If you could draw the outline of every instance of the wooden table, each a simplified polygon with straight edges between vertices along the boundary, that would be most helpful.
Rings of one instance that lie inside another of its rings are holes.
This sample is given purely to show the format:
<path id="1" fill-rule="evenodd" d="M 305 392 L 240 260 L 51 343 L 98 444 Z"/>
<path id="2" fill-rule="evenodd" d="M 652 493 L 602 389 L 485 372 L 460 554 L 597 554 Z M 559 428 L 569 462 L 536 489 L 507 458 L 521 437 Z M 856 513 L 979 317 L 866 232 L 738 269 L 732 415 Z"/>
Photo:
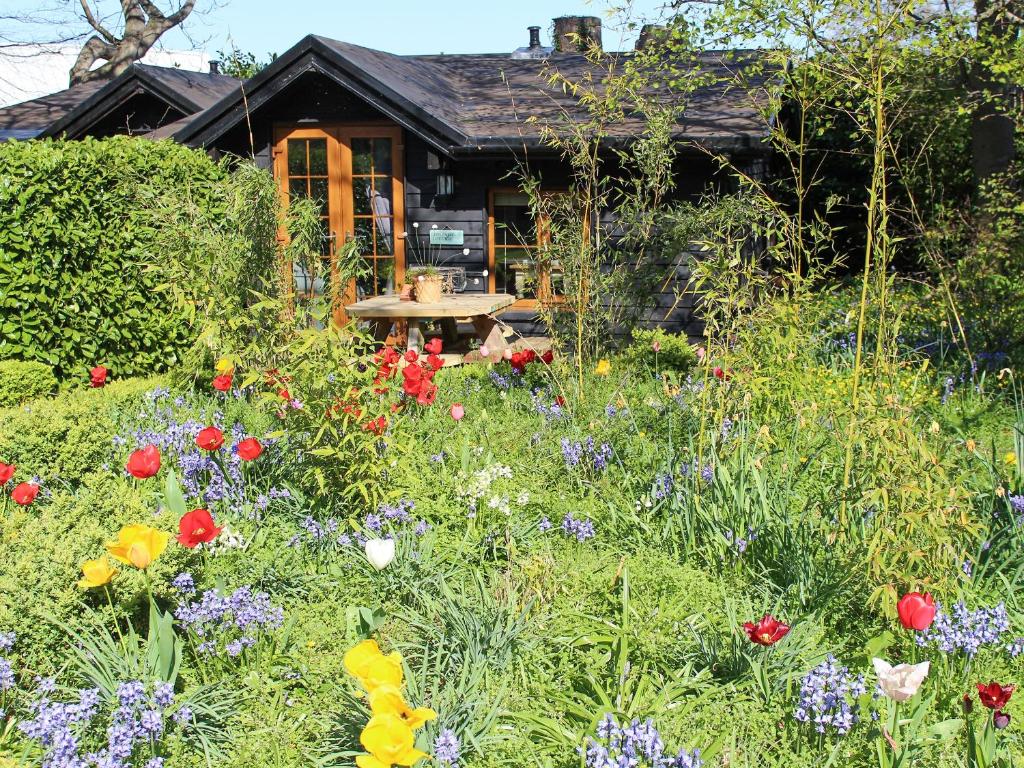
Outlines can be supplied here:
<path id="1" fill-rule="evenodd" d="M 504 351 L 507 345 L 495 316 L 515 302 L 515 297 L 508 294 L 489 294 L 462 294 L 444 295 L 437 303 L 420 303 L 413 301 L 401 301 L 398 295 L 377 296 L 345 307 L 345 311 L 350 317 L 366 319 L 372 321 L 375 339 L 382 342 L 387 340 L 392 323 L 397 320 L 406 320 L 408 324 L 408 349 L 422 350 L 424 342 L 420 322 L 425 319 L 437 319 L 441 321 L 445 342 L 452 343 L 457 340 L 456 320 L 468 317 L 472 322 L 480 342 L 488 347 L 491 353 Z"/>

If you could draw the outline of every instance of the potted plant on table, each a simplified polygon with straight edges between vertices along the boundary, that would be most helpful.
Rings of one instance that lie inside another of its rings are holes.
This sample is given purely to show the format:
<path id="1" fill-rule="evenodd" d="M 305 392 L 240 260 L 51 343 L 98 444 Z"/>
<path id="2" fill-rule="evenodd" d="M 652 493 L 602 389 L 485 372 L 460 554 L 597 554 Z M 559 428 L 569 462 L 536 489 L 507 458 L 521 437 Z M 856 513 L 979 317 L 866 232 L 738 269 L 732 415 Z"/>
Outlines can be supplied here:
<path id="1" fill-rule="evenodd" d="M 440 301 L 444 286 L 444 279 L 438 268 L 431 266 L 419 267 L 409 271 L 409 277 L 414 287 L 415 300 L 420 303 L 436 303 Z"/>

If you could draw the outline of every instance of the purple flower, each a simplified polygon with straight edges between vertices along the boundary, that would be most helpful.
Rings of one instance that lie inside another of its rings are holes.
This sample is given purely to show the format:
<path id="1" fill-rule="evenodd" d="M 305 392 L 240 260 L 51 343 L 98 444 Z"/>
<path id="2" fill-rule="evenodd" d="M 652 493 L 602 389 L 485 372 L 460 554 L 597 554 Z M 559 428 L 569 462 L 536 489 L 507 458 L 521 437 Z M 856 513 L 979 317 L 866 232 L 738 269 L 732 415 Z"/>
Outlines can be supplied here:
<path id="1" fill-rule="evenodd" d="M 434 757 L 441 765 L 450 768 L 455 768 L 458 764 L 460 758 L 461 746 L 459 739 L 451 729 L 445 728 L 439 734 L 434 743 Z"/>
<path id="2" fill-rule="evenodd" d="M 950 613 L 944 610 L 941 604 L 937 604 L 935 620 L 929 628 L 916 636 L 915 640 L 920 647 L 933 646 L 946 653 L 962 652 L 972 658 L 985 646 L 998 646 L 1003 644 L 1002 636 L 1010 630 L 1010 623 L 1004 604 L 1000 603 L 991 608 L 981 608 L 970 612 L 963 602 L 957 602 Z"/>
<path id="3" fill-rule="evenodd" d="M 571 513 L 566 513 L 562 522 L 562 529 L 564 534 L 569 537 L 574 537 L 577 541 L 583 542 L 596 536 L 593 522 L 589 520 L 575 519 Z"/>
<path id="4" fill-rule="evenodd" d="M 846 667 L 838 664 L 833 656 L 829 655 L 826 660 L 806 674 L 801 683 L 798 702 L 793 714 L 794 719 L 802 723 L 812 724 L 816 731 L 823 734 L 831 730 L 840 735 L 845 735 L 859 719 L 857 699 L 866 692 L 863 675 L 854 677 Z"/>
<path id="5" fill-rule="evenodd" d="M 642 722 L 636 719 L 627 727 L 621 727 L 611 714 L 607 714 L 595 729 L 597 738 L 587 737 L 583 747 L 576 748 L 584 757 L 584 768 L 700 768 L 703 764 L 699 750 L 681 750 L 674 755 L 666 751 L 664 740 L 651 719 Z"/>
<path id="6" fill-rule="evenodd" d="M 190 595 L 195 593 L 195 586 L 193 576 L 188 572 L 182 572 L 175 577 L 171 583 L 173 588 L 184 595 Z"/>

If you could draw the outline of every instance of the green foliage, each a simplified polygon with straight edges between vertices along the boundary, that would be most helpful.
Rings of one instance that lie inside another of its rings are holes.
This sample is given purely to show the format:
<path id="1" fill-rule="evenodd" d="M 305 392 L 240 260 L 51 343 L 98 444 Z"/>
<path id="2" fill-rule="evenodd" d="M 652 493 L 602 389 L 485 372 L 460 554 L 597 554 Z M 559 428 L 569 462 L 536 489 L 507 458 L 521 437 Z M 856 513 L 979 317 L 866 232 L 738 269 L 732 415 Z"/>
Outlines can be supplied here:
<path id="1" fill-rule="evenodd" d="M 53 367 L 58 379 L 82 379 L 93 365 L 104 364 L 117 378 L 165 370 L 174 364 L 190 337 L 156 276 L 143 270 L 144 256 L 154 248 L 154 233 L 146 199 L 157 194 L 185 194 L 203 206 L 224 172 L 203 153 L 172 143 L 117 137 L 109 140 L 5 142 L 0 148 L 0 353 L 5 358 L 39 361 Z"/>
<path id="2" fill-rule="evenodd" d="M 161 379 L 134 379 L 114 382 L 103 388 L 73 391 L 53 399 L 35 400 L 21 407 L 0 411 L 0 456 L 4 462 L 18 465 L 20 477 L 37 475 L 60 486 L 74 487 L 88 479 L 98 467 L 110 463 L 113 453 L 112 438 L 125 410 L 138 406 L 142 393 L 151 389 L 159 383 Z"/>
<path id="3" fill-rule="evenodd" d="M 684 377 L 697 363 L 696 353 L 687 336 L 668 332 L 660 328 L 646 330 L 634 328 L 631 342 L 625 353 L 633 365 L 651 364 L 656 368 L 671 371 L 674 375 Z"/>
<path id="4" fill-rule="evenodd" d="M 57 382 L 51 367 L 46 364 L 32 361 L 0 360 L 0 408 L 20 405 L 26 401 L 52 394 L 57 389 Z"/>

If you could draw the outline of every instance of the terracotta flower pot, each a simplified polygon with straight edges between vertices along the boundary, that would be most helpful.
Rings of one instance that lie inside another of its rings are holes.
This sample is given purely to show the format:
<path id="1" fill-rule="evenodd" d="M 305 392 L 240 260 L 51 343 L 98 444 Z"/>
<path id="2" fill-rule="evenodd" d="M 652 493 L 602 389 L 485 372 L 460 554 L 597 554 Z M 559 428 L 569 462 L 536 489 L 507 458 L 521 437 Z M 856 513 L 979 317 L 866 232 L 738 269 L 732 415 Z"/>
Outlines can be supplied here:
<path id="1" fill-rule="evenodd" d="M 413 301 L 413 286 L 410 284 L 403 284 L 399 297 L 400 301 Z"/>

